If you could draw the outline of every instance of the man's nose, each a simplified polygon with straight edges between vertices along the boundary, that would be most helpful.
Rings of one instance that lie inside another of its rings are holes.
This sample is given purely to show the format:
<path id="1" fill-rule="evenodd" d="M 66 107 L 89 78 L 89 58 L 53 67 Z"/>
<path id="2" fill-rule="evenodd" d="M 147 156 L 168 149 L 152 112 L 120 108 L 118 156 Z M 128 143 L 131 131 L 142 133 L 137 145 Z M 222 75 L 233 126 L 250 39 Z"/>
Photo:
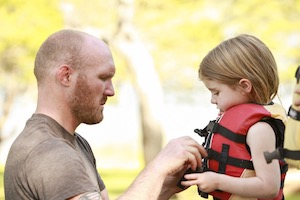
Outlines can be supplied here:
<path id="1" fill-rule="evenodd" d="M 114 87 L 111 81 L 110 80 L 106 86 L 105 93 L 107 96 L 114 96 L 115 94 Z"/>

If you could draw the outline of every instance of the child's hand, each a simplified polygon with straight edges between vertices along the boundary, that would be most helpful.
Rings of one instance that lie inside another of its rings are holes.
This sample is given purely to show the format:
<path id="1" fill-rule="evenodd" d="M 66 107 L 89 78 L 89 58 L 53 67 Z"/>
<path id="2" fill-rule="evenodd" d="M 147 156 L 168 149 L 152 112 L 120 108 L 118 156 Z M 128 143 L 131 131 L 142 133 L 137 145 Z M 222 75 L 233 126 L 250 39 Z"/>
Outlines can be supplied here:
<path id="1" fill-rule="evenodd" d="M 218 174 L 214 172 L 211 172 L 207 171 L 209 172 L 197 173 L 187 174 L 183 177 L 188 180 L 184 181 L 183 181 L 180 183 L 184 186 L 188 187 L 193 185 L 197 185 L 200 191 L 208 193 L 210 192 L 218 189 L 219 178 L 219 174 Z"/>

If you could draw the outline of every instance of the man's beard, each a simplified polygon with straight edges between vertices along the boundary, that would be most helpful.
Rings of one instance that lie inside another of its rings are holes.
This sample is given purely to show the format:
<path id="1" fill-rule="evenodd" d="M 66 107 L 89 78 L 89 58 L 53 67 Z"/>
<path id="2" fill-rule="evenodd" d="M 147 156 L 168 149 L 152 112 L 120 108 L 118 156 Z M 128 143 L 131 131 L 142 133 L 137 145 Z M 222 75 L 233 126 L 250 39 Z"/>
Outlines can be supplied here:
<path id="1" fill-rule="evenodd" d="M 78 119 L 79 123 L 94 124 L 96 124 L 102 121 L 103 117 L 103 115 L 102 110 L 99 109 L 100 105 L 100 101 L 96 101 L 94 96 L 93 95 L 90 91 L 88 86 L 86 82 L 86 77 L 83 75 L 79 75 L 77 81 L 76 86 L 71 97 L 70 104 L 74 116 Z"/>

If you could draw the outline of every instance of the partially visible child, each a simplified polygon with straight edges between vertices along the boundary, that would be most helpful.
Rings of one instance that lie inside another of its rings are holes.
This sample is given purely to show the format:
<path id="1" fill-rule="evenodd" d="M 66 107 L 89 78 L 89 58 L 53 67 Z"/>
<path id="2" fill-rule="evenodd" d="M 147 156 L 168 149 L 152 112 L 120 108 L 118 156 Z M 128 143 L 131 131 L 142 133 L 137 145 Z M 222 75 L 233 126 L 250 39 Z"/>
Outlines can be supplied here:
<path id="1" fill-rule="evenodd" d="M 291 105 L 288 113 L 289 117 L 286 124 L 284 147 L 284 148 L 279 151 L 281 157 L 284 157 L 286 161 L 289 165 L 291 167 L 295 167 L 299 169 L 300 169 L 300 66 L 298 66 L 298 67 L 295 74 L 296 82 Z"/>
<path id="2" fill-rule="evenodd" d="M 208 152 L 208 157 L 203 161 L 206 168 L 203 173 L 197 173 L 187 174 L 183 177 L 187 180 L 180 182 L 184 186 L 197 185 L 202 192 L 208 193 L 216 199 L 274 199 L 278 200 L 284 199 L 283 190 L 283 185 L 287 169 L 287 165 L 284 161 L 274 160 L 269 164 L 267 164 L 263 153 L 266 151 L 273 151 L 278 147 L 283 147 L 283 136 L 285 127 L 286 115 L 284 108 L 280 105 L 273 103 L 272 101 L 278 93 L 279 81 L 276 63 L 272 53 L 264 43 L 254 36 L 243 34 L 225 41 L 220 44 L 208 53 L 201 63 L 199 70 L 199 77 L 211 93 L 211 103 L 216 104 L 220 112 L 218 118 L 210 123 L 203 132 L 206 133 L 205 146 Z"/>

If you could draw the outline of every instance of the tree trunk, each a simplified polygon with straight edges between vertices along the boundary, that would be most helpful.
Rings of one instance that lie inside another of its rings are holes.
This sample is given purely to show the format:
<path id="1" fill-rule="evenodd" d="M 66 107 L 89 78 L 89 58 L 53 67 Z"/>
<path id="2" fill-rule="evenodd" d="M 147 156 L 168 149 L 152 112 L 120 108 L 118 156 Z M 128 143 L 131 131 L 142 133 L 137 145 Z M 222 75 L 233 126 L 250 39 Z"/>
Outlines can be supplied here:
<path id="1" fill-rule="evenodd" d="M 153 59 L 138 35 L 132 22 L 132 18 L 134 11 L 134 0 L 119 0 L 118 9 L 119 19 L 118 28 L 110 43 L 117 52 L 122 56 L 126 63 L 129 70 L 130 70 L 133 80 L 134 86 L 137 92 L 139 98 L 139 102 L 141 122 L 143 142 L 144 158 L 146 164 L 150 162 L 161 149 L 163 132 L 162 121 L 164 112 L 163 101 L 163 94 L 159 78 L 154 65 Z"/>

